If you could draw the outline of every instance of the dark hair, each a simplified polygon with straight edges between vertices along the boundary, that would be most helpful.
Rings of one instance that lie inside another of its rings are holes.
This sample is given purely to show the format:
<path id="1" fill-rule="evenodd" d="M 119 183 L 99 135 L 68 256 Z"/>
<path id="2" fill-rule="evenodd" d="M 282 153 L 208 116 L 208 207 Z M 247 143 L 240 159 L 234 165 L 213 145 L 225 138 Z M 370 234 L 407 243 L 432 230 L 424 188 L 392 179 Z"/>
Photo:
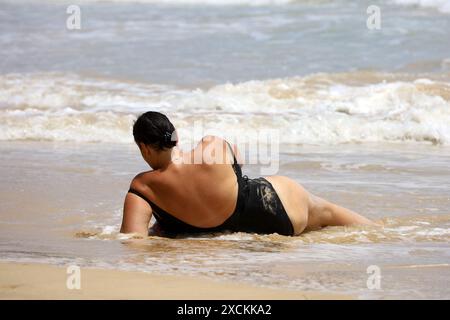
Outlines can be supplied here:
<path id="1" fill-rule="evenodd" d="M 177 144 L 178 140 L 176 135 L 175 128 L 173 125 L 165 115 L 159 112 L 149 111 L 139 116 L 133 126 L 133 133 L 134 139 L 137 144 L 142 143 L 152 146 L 158 150 L 163 150 L 168 148 L 172 148 Z"/>

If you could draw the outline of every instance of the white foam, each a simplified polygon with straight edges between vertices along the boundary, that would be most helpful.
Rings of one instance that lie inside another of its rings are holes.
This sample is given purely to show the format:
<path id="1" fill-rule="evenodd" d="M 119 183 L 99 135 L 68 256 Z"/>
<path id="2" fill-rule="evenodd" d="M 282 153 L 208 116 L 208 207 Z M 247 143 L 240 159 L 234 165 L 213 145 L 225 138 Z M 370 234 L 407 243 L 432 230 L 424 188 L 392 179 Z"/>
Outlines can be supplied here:
<path id="1" fill-rule="evenodd" d="M 196 5 L 219 6 L 258 6 L 279 5 L 283 5 L 299 1 L 300 0 L 79 0 L 78 3 L 100 3 L 105 2 L 128 3 L 147 3 L 151 4 L 174 5 Z M 51 1 L 60 1 L 58 0 L 48 0 Z"/>
<path id="2" fill-rule="evenodd" d="M 280 143 L 309 144 L 327 144 L 381 142 L 396 142 L 450 144 L 450 83 L 435 81 L 421 77 L 414 81 L 396 80 L 389 82 L 349 84 L 334 75 L 323 74 L 291 78 L 218 85 L 207 90 L 203 89 L 187 90 L 157 84 L 131 83 L 107 79 L 87 79 L 74 75 L 52 74 L 15 74 L 0 77 L 0 140 L 19 140 L 23 139 L 63 141 L 95 141 L 119 143 L 128 143 L 132 141 L 131 126 L 137 115 L 147 110 L 156 110 L 167 114 L 178 128 L 181 138 L 191 135 L 195 122 L 201 121 L 204 130 L 197 135 L 214 134 L 258 139 L 256 130 L 278 130 Z M 347 74 L 346 79 L 358 79 L 358 75 Z M 393 74 L 385 76 L 388 80 L 396 78 Z"/>
<path id="3" fill-rule="evenodd" d="M 401 5 L 411 5 L 418 6 L 420 7 L 429 9 L 429 8 L 433 9 L 437 9 L 439 11 L 443 13 L 450 13 L 450 1 L 448 0 L 394 0 L 394 3 Z"/>
<path id="4" fill-rule="evenodd" d="M 110 235 L 114 233 L 118 232 L 117 227 L 118 226 L 111 226 L 107 225 L 109 226 L 105 226 L 102 228 L 101 235 Z"/>
<path id="5" fill-rule="evenodd" d="M 425 230 L 417 232 L 418 235 L 425 236 L 443 236 L 450 235 L 450 229 L 442 228 L 433 228 L 429 230 Z"/>

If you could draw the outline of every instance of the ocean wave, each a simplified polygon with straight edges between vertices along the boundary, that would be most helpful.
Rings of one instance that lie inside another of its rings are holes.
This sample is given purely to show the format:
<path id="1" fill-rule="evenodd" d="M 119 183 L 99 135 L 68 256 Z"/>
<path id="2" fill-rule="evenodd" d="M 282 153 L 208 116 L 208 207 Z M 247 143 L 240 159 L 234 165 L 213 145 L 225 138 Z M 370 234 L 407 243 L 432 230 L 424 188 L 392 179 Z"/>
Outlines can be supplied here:
<path id="1" fill-rule="evenodd" d="M 440 215 L 387 218 L 377 221 L 383 225 L 381 227 L 365 226 L 337 227 L 329 227 L 318 231 L 306 232 L 297 237 L 288 237 L 276 234 L 262 235 L 240 232 L 232 233 L 228 232 L 204 234 L 177 237 L 179 241 L 192 245 L 213 242 L 225 244 L 235 242 L 241 242 L 246 241 L 253 245 L 258 246 L 258 243 L 264 243 L 268 246 L 296 246 L 299 244 L 358 244 L 373 243 L 424 242 L 446 242 L 450 241 L 450 215 Z M 78 238 L 82 238 L 102 240 L 121 240 L 147 239 L 144 236 L 133 234 L 123 234 L 119 232 L 118 226 L 107 225 L 83 229 L 73 235 Z M 163 240 L 165 239 L 160 237 L 151 236 L 147 238 L 151 240 L 155 239 Z M 263 250 L 271 250 L 269 247 Z"/>
<path id="2" fill-rule="evenodd" d="M 278 5 L 282 5 L 297 2 L 312 2 L 312 0 L 79 0 L 78 3 L 131 3 L 157 4 L 168 5 L 197 5 L 220 6 L 259 6 Z M 61 0 L 49 0 L 47 1 L 54 2 Z M 26 1 L 28 0 L 21 0 Z"/>
<path id="3" fill-rule="evenodd" d="M 229 83 L 208 88 L 188 89 L 162 85 L 121 81 L 112 79 L 86 78 L 72 74 L 11 74 L 0 76 L 0 140 L 36 140 L 127 143 L 132 142 L 131 127 L 137 115 L 147 110 L 155 110 L 168 114 L 178 129 L 180 137 L 191 137 L 195 140 L 206 134 L 216 134 L 239 141 L 239 137 L 258 140 L 258 132 L 262 130 L 276 130 L 280 143 L 299 144 L 381 143 L 392 142 L 428 143 L 450 145 L 450 82 L 447 75 L 440 75 L 438 80 L 423 76 L 413 78 L 409 75 L 368 72 L 355 72 L 338 74 L 315 74 L 303 77 L 252 81 L 234 84 Z M 196 129 L 197 124 L 201 124 L 201 132 Z"/>
<path id="4" fill-rule="evenodd" d="M 374 243 L 423 242 L 440 242 L 447 243 L 450 239 L 449 217 L 445 215 L 441 217 L 437 216 L 431 217 L 413 217 L 408 220 L 404 218 L 400 219 L 383 219 L 383 227 L 332 227 L 316 232 L 312 232 L 301 235 L 298 241 L 307 244 L 319 243 L 334 244 Z"/>
<path id="5" fill-rule="evenodd" d="M 327 0 L 319 0 L 321 1 L 313 0 L 79 0 L 78 4 L 89 3 L 134 3 L 149 4 L 173 6 L 187 6 L 191 5 L 210 6 L 251 6 L 255 7 L 262 6 L 279 6 L 298 3 L 305 4 L 319 5 L 325 3 L 330 3 L 333 1 Z M 437 10 L 442 13 L 450 13 L 450 1 L 446 0 L 388 0 L 385 2 L 396 4 L 394 5 L 409 6 L 415 6 L 420 8 Z M 23 2 L 33 2 L 36 0 L 16 0 Z M 47 0 L 47 2 L 61 2 L 61 0 Z M 345 1 L 342 1 L 342 6 L 346 6 Z"/>
<path id="6" fill-rule="evenodd" d="M 395 4 L 411 6 L 417 6 L 421 8 L 433 9 L 437 9 L 439 11 L 443 13 L 450 13 L 450 1 L 448 0 L 394 0 Z"/>

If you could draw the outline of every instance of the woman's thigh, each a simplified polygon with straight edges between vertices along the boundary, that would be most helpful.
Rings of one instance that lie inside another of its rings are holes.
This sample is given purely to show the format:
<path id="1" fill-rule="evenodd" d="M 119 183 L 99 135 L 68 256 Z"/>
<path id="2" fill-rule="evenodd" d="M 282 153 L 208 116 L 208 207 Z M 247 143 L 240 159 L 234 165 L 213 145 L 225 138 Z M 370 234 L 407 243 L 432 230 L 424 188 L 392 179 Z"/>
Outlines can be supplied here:
<path id="1" fill-rule="evenodd" d="M 285 176 L 269 176 L 264 178 L 271 183 L 280 199 L 294 227 L 294 234 L 298 235 L 303 232 L 307 225 L 308 221 L 309 195 L 307 191 L 299 184 L 295 181 Z"/>

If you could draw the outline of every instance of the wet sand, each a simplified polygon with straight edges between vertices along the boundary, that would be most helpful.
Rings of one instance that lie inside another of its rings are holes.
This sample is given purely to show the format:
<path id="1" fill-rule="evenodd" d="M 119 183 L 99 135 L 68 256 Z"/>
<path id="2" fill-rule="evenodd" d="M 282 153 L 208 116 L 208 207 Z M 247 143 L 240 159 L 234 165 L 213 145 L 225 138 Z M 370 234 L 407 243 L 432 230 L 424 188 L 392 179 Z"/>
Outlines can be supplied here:
<path id="1" fill-rule="evenodd" d="M 131 179 L 136 173 L 147 169 L 135 145 L 84 144 L 24 141 L 0 143 L 0 176 L 0 258 L 1 298 L 9 298 L 165 298 L 231 298 L 235 299 L 290 298 L 298 299 L 316 297 L 325 298 L 332 294 L 371 299 L 410 298 L 442 299 L 450 296 L 447 281 L 450 275 L 449 257 L 450 217 L 449 178 L 448 163 L 450 152 L 449 148 L 430 146 L 390 146 L 288 147 L 284 146 L 280 158 L 280 173 L 294 178 L 311 191 L 383 223 L 384 228 L 330 228 L 296 237 L 239 233 L 209 235 L 176 239 L 154 237 L 138 239 L 119 234 L 123 198 Z M 66 270 L 49 265 L 66 266 L 74 264 L 81 266 L 85 281 L 82 292 L 71 292 L 65 288 Z M 367 268 L 372 265 L 379 266 L 382 274 L 381 290 L 369 290 Z M 260 175 L 257 167 L 245 166 L 243 171 L 251 177 Z M 147 288 L 158 288 L 157 293 Z"/>
<path id="2" fill-rule="evenodd" d="M 66 283 L 68 276 L 65 267 L 59 267 L 42 264 L 30 264 L 0 263 L 0 299 L 213 299 L 343 299 L 352 299 L 350 295 L 339 295 L 324 293 L 315 293 L 281 289 L 267 289 L 234 282 L 222 282 L 193 277 L 158 275 L 141 272 L 134 272 L 98 269 L 81 268 L 81 290 L 67 288 Z"/>

